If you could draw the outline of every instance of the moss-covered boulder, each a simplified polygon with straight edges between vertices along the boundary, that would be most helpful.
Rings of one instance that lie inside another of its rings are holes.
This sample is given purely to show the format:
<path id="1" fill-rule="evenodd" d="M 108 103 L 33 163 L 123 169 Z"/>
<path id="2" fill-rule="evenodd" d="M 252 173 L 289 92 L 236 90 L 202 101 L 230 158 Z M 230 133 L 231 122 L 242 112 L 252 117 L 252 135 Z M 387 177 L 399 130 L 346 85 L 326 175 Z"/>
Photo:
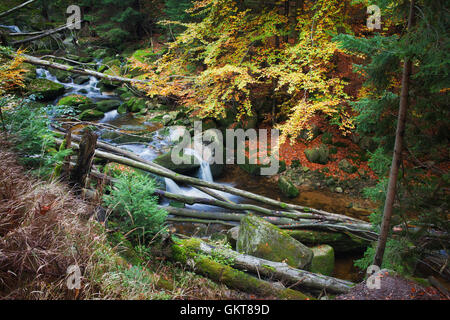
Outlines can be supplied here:
<path id="1" fill-rule="evenodd" d="M 345 172 L 351 174 L 355 173 L 357 171 L 357 167 L 351 164 L 347 159 L 342 159 L 338 164 L 339 169 L 340 169 Z"/>
<path id="2" fill-rule="evenodd" d="M 104 116 L 104 112 L 92 109 L 88 109 L 84 111 L 79 115 L 79 119 L 83 121 L 99 120 L 103 118 Z"/>
<path id="3" fill-rule="evenodd" d="M 273 174 L 278 174 L 284 172 L 286 169 L 286 164 L 284 161 L 271 158 L 269 163 L 255 163 L 257 164 L 252 163 L 247 155 L 245 155 L 245 163 L 238 164 L 239 167 L 248 173 L 252 175 L 262 175 L 263 171 L 260 170 L 263 168 L 267 168 L 271 167 L 272 163 L 271 161 L 278 161 L 278 170 Z M 273 168 L 277 169 L 274 163 Z"/>
<path id="4" fill-rule="evenodd" d="M 73 79 L 74 83 L 79 85 L 84 84 L 88 82 L 89 82 L 90 78 L 89 76 L 77 76 L 77 77 Z"/>
<path id="5" fill-rule="evenodd" d="M 304 152 L 307 159 L 311 162 L 321 164 L 327 164 L 329 160 L 329 150 L 327 146 L 323 144 L 322 144 L 317 147 L 305 150 Z"/>
<path id="6" fill-rule="evenodd" d="M 227 239 L 228 241 L 232 246 L 234 248 L 236 247 L 237 239 L 238 241 L 239 231 L 240 227 L 239 226 L 235 226 L 227 231 Z"/>
<path id="7" fill-rule="evenodd" d="M 63 83 L 70 83 L 72 79 L 70 73 L 65 71 L 54 69 L 56 70 L 52 70 L 52 74 L 57 78 L 57 80 Z"/>
<path id="8" fill-rule="evenodd" d="M 154 162 L 166 168 L 179 173 L 184 173 L 191 172 L 198 169 L 200 165 L 196 160 L 194 156 L 190 155 L 182 154 L 183 155 L 178 154 L 174 154 L 174 156 L 177 161 L 182 163 L 177 164 L 173 161 L 171 152 L 162 155 L 156 158 Z"/>
<path id="9" fill-rule="evenodd" d="M 310 246 L 315 246 L 321 244 L 327 244 L 333 247 L 336 252 L 341 252 L 345 253 L 350 252 L 363 252 L 370 244 L 370 242 L 354 236 L 348 235 L 343 233 L 323 231 L 309 230 L 302 230 L 299 229 L 295 230 L 285 230 L 290 236 L 304 244 Z"/>
<path id="10" fill-rule="evenodd" d="M 289 234 L 266 221 L 252 215 L 248 215 L 241 220 L 236 249 L 240 252 L 272 261 L 279 262 L 285 262 L 289 265 L 295 268 L 308 269 L 311 263 L 313 256 L 312 250 L 293 238 L 289 236 Z"/>
<path id="11" fill-rule="evenodd" d="M 333 274 L 335 260 L 334 251 L 333 247 L 326 245 L 320 245 L 312 248 L 311 249 L 314 255 L 312 259 L 310 271 L 314 273 L 317 273 L 329 276 Z"/>
<path id="12" fill-rule="evenodd" d="M 81 95 L 73 94 L 75 95 L 70 95 L 63 97 L 58 101 L 57 105 L 63 105 L 72 107 L 78 109 L 82 111 L 92 108 L 94 105 L 91 99 L 85 96 Z"/>
<path id="13" fill-rule="evenodd" d="M 294 198 L 298 196 L 299 195 L 299 191 L 298 189 L 288 178 L 281 176 L 278 180 L 278 185 L 280 189 L 281 192 L 286 196 L 290 198 Z"/>
<path id="14" fill-rule="evenodd" d="M 121 102 L 117 100 L 100 100 L 102 101 L 98 101 L 95 105 L 95 109 L 102 112 L 107 112 L 116 109 L 120 106 Z"/>
<path id="15" fill-rule="evenodd" d="M 65 89 L 63 85 L 53 82 L 47 79 L 38 79 L 32 79 L 27 87 L 30 94 L 36 95 L 37 100 L 44 101 L 48 101 L 53 100 L 65 93 Z"/>
<path id="16" fill-rule="evenodd" d="M 24 73 L 24 77 L 25 81 L 30 81 L 34 79 L 36 79 L 37 75 L 36 71 L 37 67 L 34 65 L 26 63 L 23 63 L 22 66 L 23 69 L 27 71 Z"/>
<path id="17" fill-rule="evenodd" d="M 127 102 L 124 103 L 128 111 L 135 113 L 141 112 L 142 110 L 146 109 L 146 104 L 144 99 L 136 97 L 130 97 Z"/>

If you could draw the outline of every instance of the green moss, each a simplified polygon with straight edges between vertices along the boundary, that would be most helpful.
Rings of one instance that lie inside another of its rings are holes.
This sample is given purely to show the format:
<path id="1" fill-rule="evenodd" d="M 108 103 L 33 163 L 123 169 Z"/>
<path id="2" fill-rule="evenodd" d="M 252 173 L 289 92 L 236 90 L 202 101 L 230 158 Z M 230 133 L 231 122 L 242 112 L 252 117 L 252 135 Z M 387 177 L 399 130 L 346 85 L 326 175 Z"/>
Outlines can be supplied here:
<path id="1" fill-rule="evenodd" d="M 248 215 L 241 220 L 241 222 L 237 244 L 237 251 L 272 261 L 279 262 L 285 262 L 289 265 L 296 268 L 308 268 L 312 258 L 312 251 L 301 243 L 289 236 L 289 234 L 266 221 L 258 217 L 252 215 Z"/>
<path id="2" fill-rule="evenodd" d="M 120 101 L 116 100 L 104 100 L 97 102 L 95 105 L 95 109 L 102 112 L 107 112 L 116 109 L 121 105 Z"/>
<path id="3" fill-rule="evenodd" d="M 32 79 L 27 87 L 29 93 L 37 96 L 37 100 L 48 101 L 55 99 L 60 95 L 64 94 L 65 90 L 64 86 L 46 79 Z"/>
<path id="4" fill-rule="evenodd" d="M 304 153 L 307 158 L 310 162 L 321 164 L 325 164 L 328 163 L 329 159 L 329 151 L 328 147 L 323 144 L 322 144 L 318 147 L 314 148 L 305 150 Z"/>
<path id="5" fill-rule="evenodd" d="M 282 193 L 286 196 L 290 198 L 294 198 L 298 196 L 299 195 L 299 191 L 298 189 L 288 178 L 281 176 L 278 181 L 278 185 Z"/>
<path id="6" fill-rule="evenodd" d="M 100 111 L 91 109 L 87 109 L 80 114 L 79 119 L 83 121 L 98 120 L 103 118 L 104 117 L 104 113 Z"/>
<path id="7" fill-rule="evenodd" d="M 303 230 L 287 230 L 288 234 L 292 237 L 301 242 L 307 245 L 311 245 L 312 246 L 320 244 L 327 244 L 333 247 L 335 251 L 340 252 L 345 252 L 360 251 L 366 248 L 369 244 L 369 242 L 363 240 L 355 237 L 351 237 L 347 235 L 342 233 L 321 231 Z"/>
<path id="8" fill-rule="evenodd" d="M 329 276 L 331 276 L 333 272 L 334 268 L 334 250 L 332 246 L 326 245 L 322 245 L 315 247 L 311 248 L 314 254 L 311 264 L 310 272 L 317 273 Z"/>
<path id="9" fill-rule="evenodd" d="M 91 99 L 85 96 L 81 95 L 70 95 L 68 96 L 63 97 L 58 101 L 57 105 L 64 105 L 73 107 L 78 108 L 82 105 L 84 110 L 91 108 L 93 105 L 93 103 Z"/>
<path id="10" fill-rule="evenodd" d="M 195 270 L 215 281 L 223 283 L 232 288 L 251 293 L 263 296 L 275 296 L 281 299 L 294 299 L 301 300 L 310 299 L 312 298 L 298 291 L 287 289 L 274 290 L 273 286 L 266 282 L 249 275 L 246 273 L 235 269 L 227 265 L 224 265 L 206 256 L 197 254 L 200 243 L 199 239 L 192 238 L 187 240 L 176 240 L 172 246 L 172 257 L 176 260 L 185 263 L 191 259 L 195 264 Z"/>

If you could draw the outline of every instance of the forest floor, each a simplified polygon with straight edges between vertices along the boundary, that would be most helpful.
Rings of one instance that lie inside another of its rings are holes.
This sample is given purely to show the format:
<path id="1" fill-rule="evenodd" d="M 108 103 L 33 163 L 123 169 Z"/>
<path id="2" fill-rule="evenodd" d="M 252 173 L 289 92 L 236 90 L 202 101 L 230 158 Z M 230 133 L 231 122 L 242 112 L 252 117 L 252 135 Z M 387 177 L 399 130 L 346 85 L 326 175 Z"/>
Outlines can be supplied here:
<path id="1" fill-rule="evenodd" d="M 371 289 L 366 285 L 366 281 L 362 282 L 354 287 L 350 292 L 344 295 L 337 296 L 335 300 L 446 300 L 450 298 L 445 296 L 433 287 L 421 287 L 418 283 L 411 281 L 399 276 L 389 274 L 388 272 L 381 272 L 379 275 L 380 282 L 379 283 L 379 289 Z"/>
<path id="2" fill-rule="evenodd" d="M 262 298 L 253 295 L 233 290 L 187 270 L 185 266 L 174 264 L 162 258 L 145 255 L 140 257 L 145 263 L 134 265 L 121 255 L 120 245 L 108 241 L 108 230 L 91 219 L 95 208 L 75 195 L 66 185 L 58 182 L 46 182 L 33 177 L 19 162 L 17 153 L 12 150 L 13 145 L 3 138 L 3 132 L 0 136 L 0 299 L 169 299 L 249 300 Z M 75 264 L 79 265 L 82 272 L 81 289 L 70 290 L 67 286 L 67 267 Z"/>

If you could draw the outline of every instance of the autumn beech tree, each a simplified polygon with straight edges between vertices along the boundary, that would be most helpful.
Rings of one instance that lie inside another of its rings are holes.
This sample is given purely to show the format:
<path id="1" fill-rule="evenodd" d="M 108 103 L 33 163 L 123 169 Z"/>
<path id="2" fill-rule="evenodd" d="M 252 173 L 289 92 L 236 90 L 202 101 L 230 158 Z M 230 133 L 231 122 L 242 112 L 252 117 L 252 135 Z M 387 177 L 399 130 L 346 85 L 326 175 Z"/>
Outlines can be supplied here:
<path id="1" fill-rule="evenodd" d="M 200 22 L 180 23 L 186 29 L 169 46 L 168 52 L 155 65 L 133 60 L 134 66 L 147 72 L 143 77 L 151 79 L 151 84 L 139 86 L 151 96 L 161 94 L 175 97 L 202 118 L 210 117 L 218 119 L 231 118 L 243 123 L 254 117 L 280 123 L 284 139 L 288 137 L 293 139 L 304 129 L 310 126 L 309 121 L 313 115 L 320 114 L 339 126 L 344 134 L 354 127 L 345 103 L 347 96 L 344 91 L 345 81 L 330 75 L 333 67 L 331 60 L 338 51 L 337 44 L 331 40 L 331 34 L 346 24 L 347 10 L 350 6 L 348 1 L 297 1 L 295 6 L 291 1 L 256 1 L 204 0 L 195 2 L 189 12 L 194 16 L 203 18 Z M 162 24 L 174 24 L 174 21 L 163 21 Z"/>

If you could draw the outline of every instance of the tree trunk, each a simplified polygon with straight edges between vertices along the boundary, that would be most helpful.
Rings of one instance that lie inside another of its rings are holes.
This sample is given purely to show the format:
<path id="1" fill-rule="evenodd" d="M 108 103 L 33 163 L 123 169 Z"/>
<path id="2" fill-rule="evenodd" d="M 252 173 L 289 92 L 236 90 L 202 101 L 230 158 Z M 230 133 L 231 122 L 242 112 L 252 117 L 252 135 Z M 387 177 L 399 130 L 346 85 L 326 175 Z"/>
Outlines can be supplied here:
<path id="1" fill-rule="evenodd" d="M 237 270 L 228 265 L 222 264 L 203 254 L 197 253 L 198 245 L 198 241 L 194 240 L 182 240 L 172 244 L 170 252 L 165 253 L 172 259 L 181 263 L 192 267 L 194 271 L 203 275 L 217 282 L 223 283 L 231 288 L 261 296 L 272 297 L 291 300 L 311 300 L 312 298 L 299 291 L 283 288 L 272 283 L 255 277 L 239 270 Z"/>
<path id="2" fill-rule="evenodd" d="M 36 0 L 29 0 L 13 8 L 8 10 L 1 13 L 0 14 L 0 18 L 6 16 L 23 7 L 24 7 L 29 4 L 33 3 Z"/>
<path id="3" fill-rule="evenodd" d="M 66 29 L 73 25 L 72 24 L 68 24 L 57 28 L 48 30 L 41 33 L 35 36 L 25 39 L 12 42 L 11 45 L 18 45 L 33 41 L 43 38 Z M 80 23 L 82 22 L 81 20 Z"/>
<path id="4" fill-rule="evenodd" d="M 214 256 L 219 255 L 232 261 L 233 267 L 244 270 L 247 270 L 268 278 L 273 278 L 285 282 L 290 285 L 296 284 L 300 287 L 307 289 L 322 290 L 324 289 L 333 293 L 347 293 L 355 283 L 347 281 L 294 268 L 289 266 L 285 263 L 275 262 L 236 252 L 230 249 L 214 247 L 198 239 L 195 239 L 190 241 L 196 244 L 196 250 L 201 253 Z"/>
<path id="5" fill-rule="evenodd" d="M 381 267 L 387 240 L 390 228 L 390 223 L 392 215 L 396 192 L 396 187 L 399 169 L 402 158 L 403 141 L 405 130 L 406 117 L 409 101 L 408 97 L 409 93 L 409 83 L 412 70 L 412 59 L 406 58 L 404 63 L 402 79 L 402 86 L 400 99 L 398 119 L 394 151 L 389 178 L 388 188 L 384 208 L 382 224 L 375 256 L 373 264 Z M 410 31 L 413 24 L 414 16 L 414 9 L 415 1 L 411 0 L 408 22 L 408 31 Z"/>
<path id="6" fill-rule="evenodd" d="M 9 58 L 12 59 L 19 57 L 23 59 L 23 61 L 31 64 L 57 69 L 73 73 L 85 75 L 92 76 L 105 79 L 112 81 L 132 83 L 149 83 L 149 81 L 127 78 L 116 76 L 112 76 L 108 75 L 95 71 L 87 69 L 83 69 L 65 65 L 44 60 L 31 56 L 24 54 L 19 55 L 14 53 L 9 54 L 4 52 L 0 52 L 0 54 Z"/>
<path id="7" fill-rule="evenodd" d="M 91 168 L 95 152 L 96 145 L 97 139 L 97 135 L 88 129 L 85 129 L 81 142 L 79 146 L 79 152 L 76 164 L 71 173 L 71 177 L 70 178 L 71 182 L 79 188 L 85 188 L 87 179 Z"/>

